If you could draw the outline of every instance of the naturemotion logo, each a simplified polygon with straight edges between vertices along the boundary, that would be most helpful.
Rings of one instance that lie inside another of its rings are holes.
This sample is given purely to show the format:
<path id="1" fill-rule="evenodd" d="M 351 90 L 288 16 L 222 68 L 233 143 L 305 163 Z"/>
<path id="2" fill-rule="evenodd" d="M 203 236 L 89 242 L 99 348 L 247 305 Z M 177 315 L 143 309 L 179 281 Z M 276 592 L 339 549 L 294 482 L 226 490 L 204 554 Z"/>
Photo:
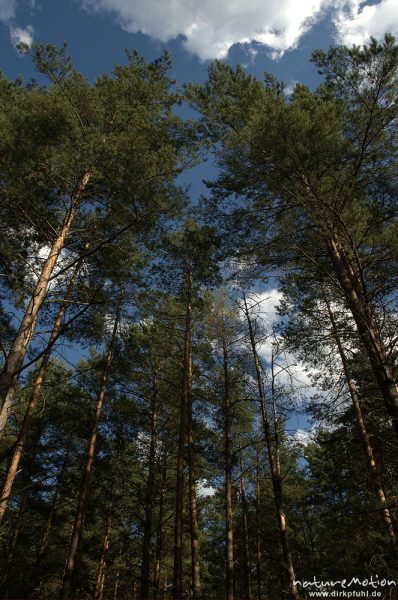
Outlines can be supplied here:
<path id="1" fill-rule="evenodd" d="M 305 593 L 308 598 L 381 598 L 385 597 L 383 592 L 397 587 L 397 581 L 386 578 L 381 578 L 377 575 L 366 578 L 352 577 L 351 579 L 331 580 L 319 580 L 315 577 L 311 580 L 296 580 L 295 583 L 298 589 Z"/>

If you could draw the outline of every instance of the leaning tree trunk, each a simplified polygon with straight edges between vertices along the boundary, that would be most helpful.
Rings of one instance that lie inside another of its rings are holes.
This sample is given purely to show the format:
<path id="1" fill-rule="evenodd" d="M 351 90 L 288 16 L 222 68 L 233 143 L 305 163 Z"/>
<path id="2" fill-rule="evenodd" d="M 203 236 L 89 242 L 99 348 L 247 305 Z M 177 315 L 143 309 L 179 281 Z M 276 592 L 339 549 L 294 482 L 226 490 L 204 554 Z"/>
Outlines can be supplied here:
<path id="1" fill-rule="evenodd" d="M 87 500 L 96 447 L 97 437 L 99 424 L 106 391 L 106 386 L 111 367 L 113 355 L 113 350 L 117 335 L 117 331 L 120 315 L 121 301 L 119 301 L 112 334 L 105 359 L 101 378 L 94 419 L 90 436 L 85 466 L 83 473 L 80 489 L 77 508 L 69 545 L 59 596 L 60 600 L 70 599 L 72 578 L 74 573 L 75 564 L 77 553 L 83 530 Z"/>
<path id="2" fill-rule="evenodd" d="M 226 550 L 226 600 L 234 600 L 234 557 L 233 534 L 233 500 L 232 477 L 233 456 L 232 445 L 232 423 L 229 374 L 228 359 L 228 351 L 225 338 L 222 343 L 223 347 L 223 365 L 224 387 L 224 433 L 225 455 L 225 511 L 226 543 L 225 552 Z"/>
<path id="3" fill-rule="evenodd" d="M 70 297 L 75 286 L 82 261 L 79 261 L 71 279 L 63 301 L 59 309 L 42 362 L 35 378 L 32 390 L 21 427 L 12 454 L 11 460 L 7 470 L 0 498 L 0 525 L 4 516 L 17 472 L 20 461 L 25 447 L 26 439 L 35 409 L 43 387 L 46 373 L 49 363 L 53 345 L 59 333 L 66 308 L 66 302 Z"/>
<path id="4" fill-rule="evenodd" d="M 373 486 L 376 491 L 382 510 L 383 517 L 394 555 L 397 557 L 398 553 L 396 535 L 396 525 L 392 514 L 389 509 L 380 474 L 376 459 L 363 416 L 360 397 L 354 382 L 351 376 L 347 358 L 339 335 L 337 324 L 328 300 L 324 294 L 324 298 L 332 327 L 333 334 L 339 353 L 345 378 L 352 402 L 364 449 L 366 454 L 367 463 Z"/>
<path id="5" fill-rule="evenodd" d="M 0 377 L 0 401 L 2 405 L 0 413 L 0 436 L 4 429 L 13 400 L 19 376 L 19 370 L 22 366 L 29 344 L 33 336 L 39 311 L 43 303 L 59 256 L 66 242 L 77 209 L 87 187 L 91 176 L 90 172 L 85 172 L 80 178 L 72 195 L 71 204 L 45 262 L 17 333 L 6 359 L 4 367 Z"/>
<path id="6" fill-rule="evenodd" d="M 277 515 L 277 519 L 283 558 L 283 565 L 288 577 L 290 597 L 294 600 L 300 600 L 293 561 L 288 536 L 286 516 L 284 509 L 282 483 L 280 471 L 277 458 L 274 454 L 273 442 L 267 408 L 260 362 L 258 355 L 253 327 L 245 296 L 244 299 L 244 306 L 245 314 L 248 324 L 249 334 L 254 362 L 261 412 L 261 416 L 268 456 L 272 481 L 274 501 Z"/>
<path id="7" fill-rule="evenodd" d="M 394 376 L 392 368 L 387 356 L 387 351 L 381 338 L 372 307 L 366 296 L 362 275 L 358 273 L 359 267 L 354 268 L 340 244 L 334 239 L 329 239 L 329 253 L 339 282 L 356 325 L 359 335 L 364 347 L 387 410 L 392 420 L 394 429 L 398 434 L 398 386 Z"/>

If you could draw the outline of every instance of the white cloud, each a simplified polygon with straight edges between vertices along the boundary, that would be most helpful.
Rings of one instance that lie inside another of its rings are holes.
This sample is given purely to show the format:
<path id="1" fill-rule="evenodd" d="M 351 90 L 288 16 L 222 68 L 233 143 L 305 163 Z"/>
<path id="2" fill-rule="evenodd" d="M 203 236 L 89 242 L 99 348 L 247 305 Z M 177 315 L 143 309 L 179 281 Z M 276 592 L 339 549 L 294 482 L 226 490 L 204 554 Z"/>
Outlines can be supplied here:
<path id="1" fill-rule="evenodd" d="M 196 483 L 196 493 L 198 498 L 213 497 L 217 490 L 209 483 L 207 479 L 199 479 Z"/>
<path id="2" fill-rule="evenodd" d="M 339 41 L 347 45 L 355 44 L 360 45 L 368 41 L 371 35 L 380 41 L 386 32 L 398 35 L 398 0 L 382 0 L 376 4 L 368 5 L 358 0 L 350 0 L 339 10 L 335 20 L 336 28 Z"/>
<path id="3" fill-rule="evenodd" d="M 15 17 L 16 5 L 17 4 L 16 0 L 0 0 L 0 21 L 8 23 L 7 22 L 9 21 Z"/>
<path id="4" fill-rule="evenodd" d="M 134 33 L 140 31 L 162 42 L 166 42 L 180 35 L 184 36 L 184 45 L 190 51 L 196 54 L 203 60 L 226 57 L 231 46 L 238 43 L 245 44 L 256 42 L 269 47 L 275 57 L 280 56 L 287 50 L 294 48 L 303 34 L 322 16 L 324 9 L 335 4 L 335 0 L 256 0 L 248 2 L 241 0 L 149 0 L 145 2 L 140 0 L 80 0 L 85 10 L 98 11 L 108 11 L 114 13 L 118 21 L 126 31 Z"/>
<path id="5" fill-rule="evenodd" d="M 35 0 L 0 0 L 0 22 L 8 25 L 9 29 L 11 43 L 15 46 L 20 43 L 24 43 L 30 46 L 33 42 L 33 27 L 29 25 L 25 27 L 21 27 L 15 24 L 16 13 L 18 8 L 23 5 L 31 11 L 35 10 Z"/>
<path id="6" fill-rule="evenodd" d="M 254 43 L 266 46 L 273 58 L 280 58 L 286 51 L 296 48 L 301 37 L 327 14 L 335 25 L 337 41 L 349 44 L 365 42 L 372 35 L 380 40 L 386 31 L 398 34 L 398 0 L 381 0 L 371 5 L 361 0 L 266 0 L 215 0 L 133 0 L 79 0 L 86 10 L 97 12 L 107 11 L 114 14 L 115 18 L 126 31 L 133 33 L 140 31 L 164 43 L 183 35 L 185 48 L 203 60 L 226 57 L 230 48 L 235 44 L 244 44 L 250 57 L 250 44 Z M 254 55 L 257 49 L 253 46 Z"/>
<path id="7" fill-rule="evenodd" d="M 10 26 L 10 36 L 12 44 L 15 46 L 20 43 L 23 43 L 31 46 L 33 42 L 33 26 L 28 26 L 25 28 L 14 26 Z"/>

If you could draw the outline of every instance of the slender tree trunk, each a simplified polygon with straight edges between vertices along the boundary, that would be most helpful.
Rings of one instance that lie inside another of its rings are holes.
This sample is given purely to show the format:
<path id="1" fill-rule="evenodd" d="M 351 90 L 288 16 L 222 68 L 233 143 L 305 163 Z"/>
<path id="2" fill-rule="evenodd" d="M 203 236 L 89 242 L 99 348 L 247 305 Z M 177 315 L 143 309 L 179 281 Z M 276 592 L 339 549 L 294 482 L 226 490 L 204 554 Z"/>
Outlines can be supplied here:
<path id="1" fill-rule="evenodd" d="M 43 430 L 43 423 L 40 423 L 38 428 L 34 433 L 34 438 L 32 441 L 32 449 L 33 449 L 27 459 L 26 470 L 26 479 L 28 483 L 23 489 L 22 494 L 22 499 L 18 510 L 18 514 L 15 527 L 12 535 L 9 552 L 6 561 L 5 570 L 0 585 L 0 594 L 4 594 L 8 579 L 9 571 L 13 561 L 17 544 L 21 530 L 21 527 L 24 516 L 28 507 L 29 497 L 29 488 L 31 487 L 32 479 L 32 470 L 39 450 L 39 446 Z"/>
<path id="2" fill-rule="evenodd" d="M 255 495 L 256 519 L 256 568 L 257 600 L 261 600 L 261 584 L 262 580 L 261 571 L 261 540 L 260 517 L 260 478 L 259 455 L 258 446 L 256 449 L 256 472 Z"/>
<path id="3" fill-rule="evenodd" d="M 231 410 L 230 387 L 228 360 L 228 351 L 225 339 L 222 340 L 223 350 L 224 397 L 224 416 L 225 420 L 224 425 L 225 461 L 225 514 L 226 536 L 226 600 L 234 600 L 234 557 L 233 534 L 233 500 L 232 477 L 233 456 L 232 445 L 232 419 Z"/>
<path id="4" fill-rule="evenodd" d="M 153 582 L 153 600 L 158 600 L 160 589 L 160 584 L 161 564 L 164 553 L 164 532 L 163 528 L 164 510 L 165 491 L 167 470 L 167 454 L 165 450 L 164 451 L 162 473 L 159 502 L 158 525 L 156 535 L 156 543 L 155 558 Z"/>
<path id="5" fill-rule="evenodd" d="M 92 470 L 95 454 L 98 430 L 102 408 L 105 397 L 107 380 L 110 372 L 113 354 L 113 350 L 117 335 L 117 329 L 120 317 L 121 301 L 119 301 L 112 334 L 108 349 L 104 363 L 97 400 L 95 415 L 90 437 L 86 461 L 81 483 L 77 508 L 65 565 L 64 573 L 62 579 L 60 592 L 59 596 L 60 600 L 65 600 L 71 597 L 71 587 L 78 547 L 82 536 L 86 506 Z"/>
<path id="6" fill-rule="evenodd" d="M 354 269 L 340 244 L 334 239 L 329 239 L 329 251 L 338 280 L 344 293 L 360 337 L 366 352 L 377 383 L 396 432 L 398 433 L 398 387 L 390 364 L 388 360 L 385 346 L 381 338 L 371 305 L 367 299 L 362 276 L 358 273 L 358 269 Z"/>
<path id="7" fill-rule="evenodd" d="M 248 522 L 248 515 L 246 495 L 243 473 L 243 466 L 242 449 L 239 443 L 239 462 L 240 470 L 239 474 L 240 492 L 242 508 L 242 526 L 243 542 L 244 556 L 243 560 L 244 564 L 244 588 L 245 600 L 252 600 L 251 583 L 251 567 L 249 545 Z"/>
<path id="8" fill-rule="evenodd" d="M 284 510 L 283 501 L 282 485 L 280 473 L 278 466 L 279 461 L 275 459 L 271 430 L 269 421 L 260 363 L 257 350 L 255 337 L 247 303 L 244 296 L 244 304 L 245 314 L 248 324 L 249 333 L 256 374 L 257 384 L 260 403 L 262 423 L 269 461 L 275 506 L 277 514 L 277 518 L 283 558 L 283 563 L 288 575 L 290 596 L 295 600 L 300 600 L 299 594 L 296 582 L 296 577 L 288 536 L 286 518 Z"/>
<path id="9" fill-rule="evenodd" d="M 113 507 L 117 484 L 117 479 L 121 445 L 121 436 L 119 431 L 116 449 L 116 454 L 113 463 L 113 472 L 110 495 L 109 504 L 107 509 L 106 524 L 101 553 L 98 569 L 94 594 L 94 600 L 103 600 L 105 581 L 105 573 L 107 557 L 109 550 L 109 542 L 113 518 Z"/>
<path id="10" fill-rule="evenodd" d="M 198 511 L 196 491 L 195 451 L 194 442 L 192 407 L 193 398 L 192 397 L 192 324 L 190 318 L 190 324 L 188 350 L 188 369 L 187 378 L 188 382 L 187 399 L 187 426 L 188 448 L 189 486 L 190 516 L 191 546 L 191 566 L 192 588 L 192 599 L 198 600 L 201 595 L 200 554 L 200 534 L 198 520 Z M 190 303 L 187 304 L 187 315 L 191 310 Z"/>
<path id="11" fill-rule="evenodd" d="M 76 267 L 69 284 L 63 301 L 59 309 L 42 362 L 36 376 L 20 430 L 13 451 L 10 463 L 8 467 L 0 496 L 0 525 L 4 516 L 22 455 L 25 447 L 26 439 L 31 421 L 43 388 L 46 373 L 49 363 L 53 344 L 56 339 L 59 332 L 67 305 L 66 302 L 70 297 L 76 284 L 82 260 Z"/>
<path id="12" fill-rule="evenodd" d="M 363 445 L 365 450 L 369 472 L 382 509 L 383 517 L 394 554 L 398 556 L 397 542 L 395 533 L 396 527 L 395 521 L 389 509 L 380 474 L 371 442 L 366 426 L 362 411 L 360 397 L 354 382 L 351 376 L 349 366 L 339 334 L 336 322 L 328 300 L 324 293 L 324 297 L 332 327 L 333 335 L 337 345 L 347 385 L 351 398 L 355 414 Z"/>
<path id="13" fill-rule="evenodd" d="M 182 553 L 183 531 L 183 499 L 184 477 L 184 456 L 186 435 L 187 417 L 187 409 L 189 390 L 189 354 L 191 319 L 191 299 L 192 277 L 192 266 L 190 260 L 187 265 L 186 290 L 187 305 L 184 341 L 184 353 L 183 376 L 180 415 L 176 476 L 176 506 L 174 536 L 174 558 L 173 581 L 173 600 L 182 600 L 183 592 L 183 557 Z"/>
<path id="14" fill-rule="evenodd" d="M 153 521 L 153 508 L 155 483 L 157 432 L 157 378 L 155 373 L 154 377 L 151 412 L 151 433 L 149 454 L 148 475 L 145 497 L 145 516 L 141 570 L 141 577 L 140 596 L 141 600 L 149 600 L 150 586 L 150 568 L 151 544 Z"/>
<path id="15" fill-rule="evenodd" d="M 22 365 L 30 342 L 33 336 L 38 314 L 45 298 L 52 275 L 59 256 L 66 242 L 77 209 L 89 182 L 91 174 L 86 171 L 81 177 L 72 195 L 71 204 L 45 262 L 17 333 L 7 357 L 3 370 L 0 376 L 0 401 L 2 405 L 0 413 L 0 436 L 4 430 L 13 400 L 19 376 L 18 372 Z"/>

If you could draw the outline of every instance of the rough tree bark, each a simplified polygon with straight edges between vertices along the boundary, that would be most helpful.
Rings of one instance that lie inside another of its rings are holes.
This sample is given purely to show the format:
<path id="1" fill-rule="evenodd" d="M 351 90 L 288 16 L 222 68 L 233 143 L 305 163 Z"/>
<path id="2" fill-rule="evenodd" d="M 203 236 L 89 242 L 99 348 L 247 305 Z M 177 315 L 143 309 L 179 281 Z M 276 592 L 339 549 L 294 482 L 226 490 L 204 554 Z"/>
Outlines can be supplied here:
<path id="1" fill-rule="evenodd" d="M 363 344 L 387 410 L 392 420 L 394 429 L 398 434 L 398 386 L 393 373 L 391 365 L 388 360 L 386 348 L 381 338 L 372 307 L 368 299 L 361 265 L 354 266 L 339 242 L 331 237 L 328 244 L 329 252 L 337 278 L 346 298 L 347 303 L 357 327 L 358 332 Z"/>
<path id="2" fill-rule="evenodd" d="M 4 516 L 17 472 L 20 461 L 25 447 L 26 439 L 31 421 L 43 388 L 47 369 L 50 360 L 53 344 L 57 337 L 61 327 L 68 300 L 70 297 L 76 284 L 82 260 L 77 265 L 72 276 L 55 320 L 48 344 L 39 369 L 36 375 L 35 379 L 22 424 L 13 450 L 11 459 L 5 477 L 2 490 L 0 496 L 0 525 Z"/>
<path id="3" fill-rule="evenodd" d="M 396 524 L 393 516 L 389 509 L 380 473 L 369 435 L 366 426 L 365 420 L 362 412 L 361 399 L 351 375 L 349 365 L 341 339 L 339 334 L 338 327 L 331 308 L 330 303 L 324 293 L 324 299 L 332 327 L 332 331 L 339 353 L 347 386 L 349 391 L 362 441 L 366 456 L 367 464 L 373 485 L 378 497 L 381 506 L 384 521 L 394 555 L 397 557 L 398 553 L 396 535 Z"/>
<path id="4" fill-rule="evenodd" d="M 85 172 L 79 179 L 71 198 L 71 203 L 48 256 L 45 262 L 17 333 L 6 359 L 0 378 L 0 401 L 2 405 L 0 412 L 0 436 L 3 432 L 14 397 L 18 380 L 18 372 L 22 365 L 30 342 L 33 336 L 39 311 L 45 299 L 50 281 L 59 256 L 66 242 L 77 209 L 83 197 L 91 176 L 90 172 Z"/>

